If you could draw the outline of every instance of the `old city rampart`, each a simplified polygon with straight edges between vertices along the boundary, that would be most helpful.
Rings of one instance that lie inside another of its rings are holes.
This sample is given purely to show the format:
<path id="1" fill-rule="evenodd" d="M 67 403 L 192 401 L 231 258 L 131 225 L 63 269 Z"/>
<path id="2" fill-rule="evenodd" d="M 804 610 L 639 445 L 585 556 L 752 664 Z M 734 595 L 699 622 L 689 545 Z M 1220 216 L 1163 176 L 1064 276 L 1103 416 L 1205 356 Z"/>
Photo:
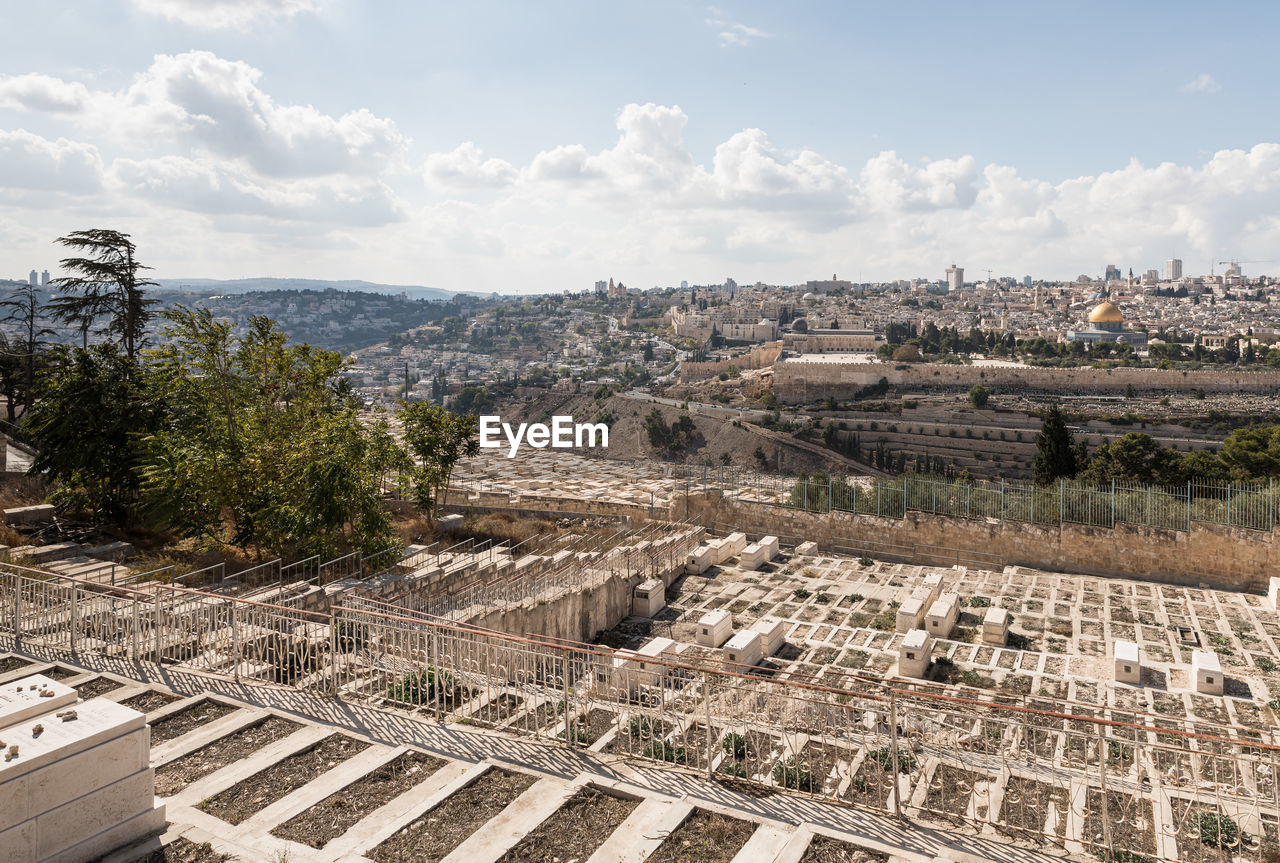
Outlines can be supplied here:
<path id="1" fill-rule="evenodd" d="M 968 389 L 979 384 L 990 388 L 1088 393 L 1123 393 L 1130 388 L 1137 392 L 1188 392 L 1269 393 L 1280 391 L 1280 370 L 1171 370 L 1127 367 L 1099 368 L 1052 368 L 1046 367 L 830 362 L 791 362 L 784 360 L 774 364 L 773 384 L 776 397 L 784 403 L 800 403 L 829 397 L 847 398 L 883 379 L 891 386 L 918 388 L 953 388 Z"/>
<path id="2" fill-rule="evenodd" d="M 739 370 L 748 369 L 759 369 L 775 363 L 781 351 L 781 341 L 774 341 L 752 348 L 743 354 L 722 360 L 707 362 L 685 362 L 681 364 L 680 379 L 684 382 L 709 378 L 730 371 L 731 366 Z"/>

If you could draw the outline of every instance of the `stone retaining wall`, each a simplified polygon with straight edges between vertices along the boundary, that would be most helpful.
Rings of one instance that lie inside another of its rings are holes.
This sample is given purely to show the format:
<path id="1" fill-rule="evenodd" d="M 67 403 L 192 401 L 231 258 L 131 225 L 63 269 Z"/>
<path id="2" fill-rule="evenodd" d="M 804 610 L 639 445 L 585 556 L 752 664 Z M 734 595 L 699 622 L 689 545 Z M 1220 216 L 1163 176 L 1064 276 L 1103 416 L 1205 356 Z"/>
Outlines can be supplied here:
<path id="1" fill-rule="evenodd" d="M 1074 524 L 1046 525 L 953 518 L 909 511 L 904 518 L 889 518 L 840 512 L 816 513 L 764 504 L 723 499 L 718 492 L 699 492 L 673 502 L 671 519 L 688 518 L 711 529 L 728 524 L 751 535 L 775 535 L 817 542 L 826 549 L 833 544 L 897 547 L 905 553 L 923 548 L 922 562 L 944 563 L 954 553 L 957 562 L 988 568 L 1011 564 L 1054 571 L 1130 577 L 1186 585 L 1205 584 L 1219 588 L 1265 593 L 1269 575 L 1280 570 L 1280 553 L 1274 533 L 1193 521 L 1188 532 L 1119 524 L 1113 529 Z"/>

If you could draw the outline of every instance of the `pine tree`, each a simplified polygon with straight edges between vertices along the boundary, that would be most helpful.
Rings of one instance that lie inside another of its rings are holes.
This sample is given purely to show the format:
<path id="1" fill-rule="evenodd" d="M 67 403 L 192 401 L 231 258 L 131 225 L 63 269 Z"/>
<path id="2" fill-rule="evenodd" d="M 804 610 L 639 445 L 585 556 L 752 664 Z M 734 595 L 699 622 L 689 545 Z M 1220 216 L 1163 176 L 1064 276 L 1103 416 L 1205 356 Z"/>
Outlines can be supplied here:
<path id="1" fill-rule="evenodd" d="M 1059 407 L 1055 404 L 1049 409 L 1044 418 L 1041 429 L 1036 438 L 1036 454 L 1034 462 L 1034 481 L 1039 485 L 1047 485 L 1061 478 L 1075 476 L 1080 470 L 1072 433 L 1066 424 Z"/>

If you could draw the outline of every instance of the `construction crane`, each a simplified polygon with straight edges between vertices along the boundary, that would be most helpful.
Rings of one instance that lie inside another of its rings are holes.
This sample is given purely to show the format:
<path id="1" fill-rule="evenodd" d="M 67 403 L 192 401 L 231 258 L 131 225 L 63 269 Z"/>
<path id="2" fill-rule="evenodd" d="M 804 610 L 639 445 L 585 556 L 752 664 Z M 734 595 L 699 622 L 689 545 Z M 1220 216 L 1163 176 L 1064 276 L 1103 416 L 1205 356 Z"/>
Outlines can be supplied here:
<path id="1" fill-rule="evenodd" d="M 1231 275 L 1234 269 L 1236 275 L 1243 275 L 1240 272 L 1240 264 L 1266 263 L 1270 263 L 1270 260 L 1251 260 L 1245 261 L 1231 260 L 1229 261 L 1218 261 L 1217 265 L 1229 265 L 1228 275 Z"/>

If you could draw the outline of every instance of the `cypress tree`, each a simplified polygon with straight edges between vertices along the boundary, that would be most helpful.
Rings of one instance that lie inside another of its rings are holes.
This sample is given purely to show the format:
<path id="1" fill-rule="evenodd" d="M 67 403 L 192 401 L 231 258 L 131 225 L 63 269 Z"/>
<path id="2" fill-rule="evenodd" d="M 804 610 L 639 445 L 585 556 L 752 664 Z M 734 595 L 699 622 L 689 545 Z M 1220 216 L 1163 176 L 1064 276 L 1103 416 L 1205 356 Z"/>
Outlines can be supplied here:
<path id="1" fill-rule="evenodd" d="M 1061 478 L 1075 476 L 1080 470 L 1072 433 L 1066 424 L 1059 407 L 1055 404 L 1049 409 L 1044 418 L 1041 429 L 1036 438 L 1036 454 L 1034 462 L 1034 482 L 1039 485 L 1047 485 Z"/>

